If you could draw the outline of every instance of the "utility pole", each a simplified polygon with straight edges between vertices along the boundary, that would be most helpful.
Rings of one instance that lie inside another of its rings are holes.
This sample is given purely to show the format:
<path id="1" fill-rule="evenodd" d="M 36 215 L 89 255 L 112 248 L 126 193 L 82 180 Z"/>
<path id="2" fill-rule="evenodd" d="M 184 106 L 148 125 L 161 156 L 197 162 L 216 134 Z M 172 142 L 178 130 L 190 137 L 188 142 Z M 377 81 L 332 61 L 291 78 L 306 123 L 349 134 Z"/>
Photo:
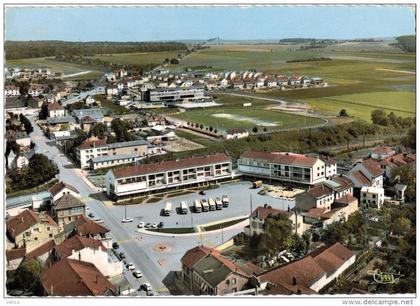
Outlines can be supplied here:
<path id="1" fill-rule="evenodd" d="M 252 213 L 252 196 L 250 193 L 250 216 Z"/>

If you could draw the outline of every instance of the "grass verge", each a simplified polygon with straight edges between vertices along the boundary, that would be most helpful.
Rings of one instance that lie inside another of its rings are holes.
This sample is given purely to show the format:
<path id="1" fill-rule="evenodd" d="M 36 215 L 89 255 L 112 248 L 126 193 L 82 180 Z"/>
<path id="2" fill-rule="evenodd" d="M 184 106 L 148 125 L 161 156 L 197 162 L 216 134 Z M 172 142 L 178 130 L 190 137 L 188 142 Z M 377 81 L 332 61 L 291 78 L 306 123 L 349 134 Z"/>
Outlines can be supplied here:
<path id="1" fill-rule="evenodd" d="M 202 227 L 202 230 L 205 231 L 210 231 L 225 228 L 243 221 L 247 219 L 248 219 L 248 217 L 244 217 L 244 218 L 237 219 L 224 222 L 211 225 L 206 227 Z"/>
<path id="2" fill-rule="evenodd" d="M 163 233 L 176 234 L 180 234 L 195 233 L 195 229 L 191 227 L 183 227 L 181 228 L 169 228 L 151 229 L 147 229 L 150 231 Z"/>

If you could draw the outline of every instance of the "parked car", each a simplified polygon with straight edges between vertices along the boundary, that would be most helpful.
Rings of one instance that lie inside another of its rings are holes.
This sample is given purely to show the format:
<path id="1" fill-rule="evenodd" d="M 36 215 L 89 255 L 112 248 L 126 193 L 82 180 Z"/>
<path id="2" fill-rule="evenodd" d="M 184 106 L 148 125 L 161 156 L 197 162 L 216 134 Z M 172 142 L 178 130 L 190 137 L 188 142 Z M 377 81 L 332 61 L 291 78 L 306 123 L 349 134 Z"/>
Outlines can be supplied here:
<path id="1" fill-rule="evenodd" d="M 155 229 L 158 228 L 158 224 L 155 222 L 154 222 L 151 227 Z"/>
<path id="2" fill-rule="evenodd" d="M 161 221 L 160 223 L 159 221 L 158 228 L 162 228 L 164 226 L 164 222 Z"/>
<path id="3" fill-rule="evenodd" d="M 122 252 L 119 253 L 119 258 L 121 259 L 125 259 L 126 257 L 124 253 Z"/>
<path id="4" fill-rule="evenodd" d="M 137 228 L 142 228 L 146 225 L 145 224 L 144 222 L 140 222 L 137 226 Z"/>
<path id="5" fill-rule="evenodd" d="M 150 228 L 151 227 L 151 223 L 146 223 L 145 228 Z"/>
<path id="6" fill-rule="evenodd" d="M 136 278 L 141 278 L 142 276 L 142 272 L 138 270 L 136 270 L 133 272 L 133 276 Z"/>
<path id="7" fill-rule="evenodd" d="M 133 263 L 128 263 L 126 266 L 127 269 L 130 270 L 135 270 L 135 267 Z"/>
<path id="8" fill-rule="evenodd" d="M 128 223 L 133 222 L 133 219 L 131 218 L 124 218 L 124 220 L 123 218 L 121 222 L 124 223 Z"/>
<path id="9" fill-rule="evenodd" d="M 152 290 L 152 288 L 150 284 L 149 283 L 146 283 L 142 284 L 141 288 L 146 291 L 147 291 L 147 292 Z"/>
<path id="10" fill-rule="evenodd" d="M 90 218 L 94 218 L 95 217 L 93 213 L 89 213 L 88 215 Z"/>
<path id="11" fill-rule="evenodd" d="M 112 245 L 113 250 L 114 249 L 118 249 L 119 248 L 119 244 L 116 242 L 115 241 Z"/>
<path id="12" fill-rule="evenodd" d="M 148 296 L 154 296 L 154 295 L 153 291 L 149 290 L 151 291 L 147 291 L 146 294 Z"/>

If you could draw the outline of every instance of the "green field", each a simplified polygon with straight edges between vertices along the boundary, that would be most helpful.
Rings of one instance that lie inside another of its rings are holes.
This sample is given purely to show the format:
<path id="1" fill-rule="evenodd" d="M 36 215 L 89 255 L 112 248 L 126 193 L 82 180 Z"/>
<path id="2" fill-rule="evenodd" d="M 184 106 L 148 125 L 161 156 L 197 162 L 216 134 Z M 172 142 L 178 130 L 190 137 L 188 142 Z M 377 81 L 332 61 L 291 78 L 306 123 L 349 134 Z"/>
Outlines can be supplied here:
<path id="1" fill-rule="evenodd" d="M 105 62 L 110 62 L 116 64 L 132 64 L 136 65 L 147 64 L 152 64 L 150 63 L 158 64 L 162 63 L 166 58 L 173 59 L 171 58 L 176 58 L 178 54 L 183 51 L 171 51 L 169 52 L 153 52 L 131 53 L 127 53 L 104 55 L 99 55 L 88 57 L 89 58 L 98 59 Z"/>
<path id="2" fill-rule="evenodd" d="M 308 99 L 308 101 L 312 107 L 316 110 L 329 115 L 337 115 L 341 109 L 346 109 L 347 113 L 351 116 L 357 117 L 366 120 L 370 120 L 370 115 L 373 110 L 378 109 L 382 109 L 387 112 L 394 112 L 396 115 L 404 117 L 415 117 L 415 93 L 402 91 L 394 92 L 388 91 L 390 92 L 379 92 L 336 96 L 314 99 Z"/>
<path id="3" fill-rule="evenodd" d="M 271 110 L 260 109 L 256 108 L 241 108 L 213 108 L 209 109 L 188 111 L 175 115 L 174 117 L 190 122 L 198 123 L 210 127 L 226 130 L 232 128 L 237 128 L 242 127 L 250 130 L 256 126 L 265 127 L 269 130 L 274 130 L 292 128 L 297 128 L 307 126 L 311 126 L 323 123 L 323 120 L 316 118 L 297 115 Z"/>
<path id="4" fill-rule="evenodd" d="M 94 67 L 86 66 L 64 62 L 60 62 L 53 60 L 50 58 L 42 57 L 44 58 L 33 58 L 13 60 L 9 60 L 5 63 L 6 67 L 10 67 L 31 68 L 29 69 L 38 68 L 47 68 L 55 72 L 61 72 L 65 74 L 71 74 L 90 70 L 89 76 L 92 77 L 92 76 L 96 77 L 101 74 L 99 70 Z M 87 75 L 82 75 L 81 78 Z"/>

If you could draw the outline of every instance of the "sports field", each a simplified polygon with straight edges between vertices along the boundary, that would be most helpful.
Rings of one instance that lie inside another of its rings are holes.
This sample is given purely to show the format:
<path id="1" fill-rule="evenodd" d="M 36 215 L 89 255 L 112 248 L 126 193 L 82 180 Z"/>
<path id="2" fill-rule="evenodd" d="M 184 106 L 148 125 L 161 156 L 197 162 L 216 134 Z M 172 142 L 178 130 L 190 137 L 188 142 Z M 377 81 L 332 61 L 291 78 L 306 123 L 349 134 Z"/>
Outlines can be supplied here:
<path id="1" fill-rule="evenodd" d="M 269 130 L 273 130 L 291 128 L 297 128 L 307 126 L 312 126 L 321 124 L 325 121 L 317 118 L 291 114 L 277 111 L 254 108 L 243 108 L 245 107 L 229 108 L 225 108 L 209 109 L 189 111 L 177 114 L 174 117 L 190 122 L 198 123 L 213 128 L 226 130 L 232 128 L 238 128 L 240 127 L 252 130 L 256 126 L 261 128 L 265 127 Z"/>
<path id="2" fill-rule="evenodd" d="M 167 58 L 169 59 L 176 58 L 179 53 L 182 53 L 182 51 L 172 51 L 168 52 L 151 52 L 131 53 L 127 53 L 104 55 L 97 55 L 86 58 L 93 58 L 98 59 L 102 61 L 109 62 L 116 64 L 131 64 L 135 65 L 148 64 L 160 64 Z"/>

